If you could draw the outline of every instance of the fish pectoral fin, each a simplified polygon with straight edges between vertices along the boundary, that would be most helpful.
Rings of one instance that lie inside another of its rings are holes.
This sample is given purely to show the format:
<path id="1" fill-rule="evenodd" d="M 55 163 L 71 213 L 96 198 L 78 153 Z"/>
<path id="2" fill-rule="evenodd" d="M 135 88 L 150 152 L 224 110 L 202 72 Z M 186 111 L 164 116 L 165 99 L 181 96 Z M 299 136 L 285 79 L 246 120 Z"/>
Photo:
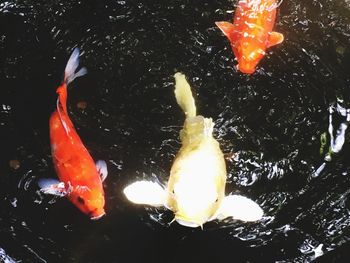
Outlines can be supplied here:
<path id="1" fill-rule="evenodd" d="M 257 203 L 246 197 L 238 195 L 229 195 L 224 198 L 216 214 L 216 218 L 220 220 L 229 217 L 239 220 L 244 221 L 256 221 L 260 220 L 263 216 L 263 211 Z"/>
<path id="2" fill-rule="evenodd" d="M 38 186 L 40 187 L 40 191 L 46 194 L 49 194 L 62 197 L 67 195 L 68 193 L 69 195 L 69 191 L 68 189 L 64 183 L 57 180 L 55 179 L 43 178 L 38 181 Z"/>
<path id="3" fill-rule="evenodd" d="M 235 31 L 236 33 L 235 26 L 233 24 L 228 22 L 223 21 L 221 22 L 215 22 L 216 25 L 222 32 L 230 41 L 231 42 L 235 42 L 237 37 L 236 36 Z"/>
<path id="4" fill-rule="evenodd" d="M 283 42 L 284 38 L 283 34 L 276 32 L 271 32 L 269 36 L 268 42 L 268 46 L 267 46 L 268 48 L 275 45 L 279 44 Z"/>
<path id="5" fill-rule="evenodd" d="M 126 187 L 125 187 L 123 191 L 128 200 L 136 204 L 143 204 L 153 206 L 164 206 L 166 203 L 166 192 L 164 188 L 160 185 L 157 183 L 150 181 L 138 181 L 136 182 L 131 184 Z"/>
<path id="6" fill-rule="evenodd" d="M 104 182 L 108 175 L 108 171 L 106 162 L 103 160 L 98 160 L 95 164 L 98 172 L 101 178 L 101 181 Z"/>

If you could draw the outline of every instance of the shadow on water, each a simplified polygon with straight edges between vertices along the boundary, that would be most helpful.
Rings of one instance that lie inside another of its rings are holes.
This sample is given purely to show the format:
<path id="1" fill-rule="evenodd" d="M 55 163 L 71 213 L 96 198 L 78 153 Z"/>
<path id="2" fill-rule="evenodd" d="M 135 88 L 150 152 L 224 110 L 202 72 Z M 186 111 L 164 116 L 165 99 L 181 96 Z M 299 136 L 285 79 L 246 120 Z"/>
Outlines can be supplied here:
<path id="1" fill-rule="evenodd" d="M 1 82 L 0 130 L 2 137 L 0 179 L 0 261 L 9 262 L 170 262 L 227 262 L 344 262 L 349 245 L 350 223 L 349 135 L 345 130 L 342 138 L 336 132 L 348 122 L 340 112 L 333 112 L 333 137 L 346 139 L 338 153 L 330 150 L 329 109 L 339 102 L 344 109 L 349 108 L 350 26 L 350 1 L 284 1 L 279 8 L 276 31 L 284 33 L 285 41 L 280 45 L 270 49 L 253 76 L 238 74 L 234 67 L 235 62 L 228 42 L 214 25 L 215 21 L 232 20 L 233 1 L 199 1 L 195 0 L 157 1 L 18 1 L 0 2 L 0 78 Z M 260 223 L 246 224 L 229 220 L 205 224 L 204 230 L 183 228 L 175 223 L 169 225 L 173 215 L 167 211 L 134 206 L 127 202 L 121 192 L 125 185 L 137 179 L 156 177 L 162 182 L 166 182 L 171 163 L 179 147 L 178 134 L 184 118 L 173 97 L 173 73 L 180 70 L 187 75 L 195 92 L 199 112 L 216 120 L 215 133 L 225 154 L 232 157 L 228 162 L 229 177 L 226 192 L 240 193 L 258 201 L 265 211 L 265 217 Z M 39 177 L 56 177 L 51 161 L 48 131 L 48 119 L 55 106 L 55 89 L 60 81 L 68 55 L 76 45 L 82 50 L 81 63 L 88 68 L 88 75 L 74 82 L 69 91 L 69 112 L 79 134 L 95 159 L 106 159 L 110 173 L 105 183 L 107 216 L 96 222 L 90 221 L 66 200 L 41 195 L 35 185 Z"/>

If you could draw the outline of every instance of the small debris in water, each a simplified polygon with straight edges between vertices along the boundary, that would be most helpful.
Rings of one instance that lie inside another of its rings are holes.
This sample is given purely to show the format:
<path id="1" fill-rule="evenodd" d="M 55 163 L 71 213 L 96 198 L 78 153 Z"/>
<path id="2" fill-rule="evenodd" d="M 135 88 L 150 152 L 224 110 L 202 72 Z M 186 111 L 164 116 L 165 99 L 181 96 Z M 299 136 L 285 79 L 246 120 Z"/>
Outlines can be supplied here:
<path id="1" fill-rule="evenodd" d="M 85 101 L 79 101 L 77 104 L 77 108 L 81 110 L 85 110 L 87 107 L 87 102 Z"/>
<path id="2" fill-rule="evenodd" d="M 15 208 L 17 207 L 17 198 L 14 198 L 10 200 L 11 205 Z"/>
<path id="3" fill-rule="evenodd" d="M 235 156 L 236 158 L 238 154 L 235 152 L 230 152 L 232 153 L 228 153 L 224 154 L 224 156 L 226 160 L 230 160 L 230 161 L 235 159 Z"/>
<path id="4" fill-rule="evenodd" d="M 9 165 L 11 168 L 16 170 L 20 168 L 20 164 L 19 160 L 14 159 L 9 161 Z"/>
<path id="5" fill-rule="evenodd" d="M 336 52 L 340 55 L 344 55 L 345 51 L 346 51 L 345 47 L 341 46 L 337 46 L 336 48 Z"/>

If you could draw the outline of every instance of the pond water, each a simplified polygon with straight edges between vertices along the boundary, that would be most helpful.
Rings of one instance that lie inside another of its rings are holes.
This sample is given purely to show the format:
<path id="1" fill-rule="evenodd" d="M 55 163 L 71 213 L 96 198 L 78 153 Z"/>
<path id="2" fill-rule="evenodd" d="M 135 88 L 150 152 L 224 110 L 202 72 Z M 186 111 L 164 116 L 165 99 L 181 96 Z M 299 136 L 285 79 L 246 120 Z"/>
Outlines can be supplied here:
<path id="1" fill-rule="evenodd" d="M 0 262 L 313 262 L 345 262 L 350 236 L 350 172 L 348 123 L 350 103 L 350 0 L 283 1 L 279 7 L 275 30 L 284 34 L 285 42 L 268 50 L 253 76 L 244 75 L 236 71 L 234 57 L 228 42 L 215 25 L 214 21 L 231 20 L 236 1 L 185 0 L 161 1 L 69 1 L 20 0 L 0 2 L 0 129 L 1 139 L 0 158 Z M 173 96 L 174 81 L 173 76 L 177 70 L 186 74 L 194 92 L 199 113 L 215 120 L 215 135 L 228 159 L 228 180 L 226 192 L 242 194 L 258 202 L 266 212 L 262 222 L 246 223 L 231 220 L 209 222 L 201 229 L 186 228 L 171 222 L 173 216 L 169 211 L 133 205 L 126 201 L 121 189 L 138 179 L 156 179 L 166 182 L 171 164 L 180 145 L 178 136 L 184 117 Z M 81 64 L 88 68 L 88 74 L 74 82 L 69 90 L 68 109 L 74 125 L 93 158 L 106 160 L 110 174 L 105 182 L 107 216 L 98 221 L 91 221 L 66 199 L 42 195 L 38 190 L 37 179 L 45 177 L 56 178 L 50 154 L 48 120 L 55 107 L 55 90 L 61 80 L 66 61 L 75 46 L 81 49 Z"/>

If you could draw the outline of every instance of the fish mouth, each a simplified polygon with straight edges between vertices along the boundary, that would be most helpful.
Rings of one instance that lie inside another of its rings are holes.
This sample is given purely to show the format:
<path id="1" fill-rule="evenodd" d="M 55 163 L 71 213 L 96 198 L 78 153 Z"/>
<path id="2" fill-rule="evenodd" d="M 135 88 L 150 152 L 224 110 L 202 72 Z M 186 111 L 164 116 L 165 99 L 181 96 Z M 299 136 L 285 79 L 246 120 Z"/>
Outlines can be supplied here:
<path id="1" fill-rule="evenodd" d="M 94 221 L 96 221 L 103 217 L 103 216 L 107 214 L 104 212 L 101 214 L 96 216 L 92 216 L 90 219 Z"/>
<path id="2" fill-rule="evenodd" d="M 255 67 L 241 66 L 243 65 L 238 64 L 236 67 L 236 69 L 242 72 L 243 73 L 247 74 L 251 74 L 255 72 Z"/>
<path id="3" fill-rule="evenodd" d="M 196 228 L 199 227 L 203 228 L 203 223 L 207 222 L 206 221 L 194 219 L 195 218 L 189 218 L 184 216 L 178 215 L 175 216 L 175 221 L 181 225 L 188 227 Z"/>
<path id="4" fill-rule="evenodd" d="M 193 222 L 185 221 L 180 219 L 176 219 L 177 222 L 181 225 L 188 227 L 196 228 L 200 226 L 202 226 L 198 224 Z"/>

